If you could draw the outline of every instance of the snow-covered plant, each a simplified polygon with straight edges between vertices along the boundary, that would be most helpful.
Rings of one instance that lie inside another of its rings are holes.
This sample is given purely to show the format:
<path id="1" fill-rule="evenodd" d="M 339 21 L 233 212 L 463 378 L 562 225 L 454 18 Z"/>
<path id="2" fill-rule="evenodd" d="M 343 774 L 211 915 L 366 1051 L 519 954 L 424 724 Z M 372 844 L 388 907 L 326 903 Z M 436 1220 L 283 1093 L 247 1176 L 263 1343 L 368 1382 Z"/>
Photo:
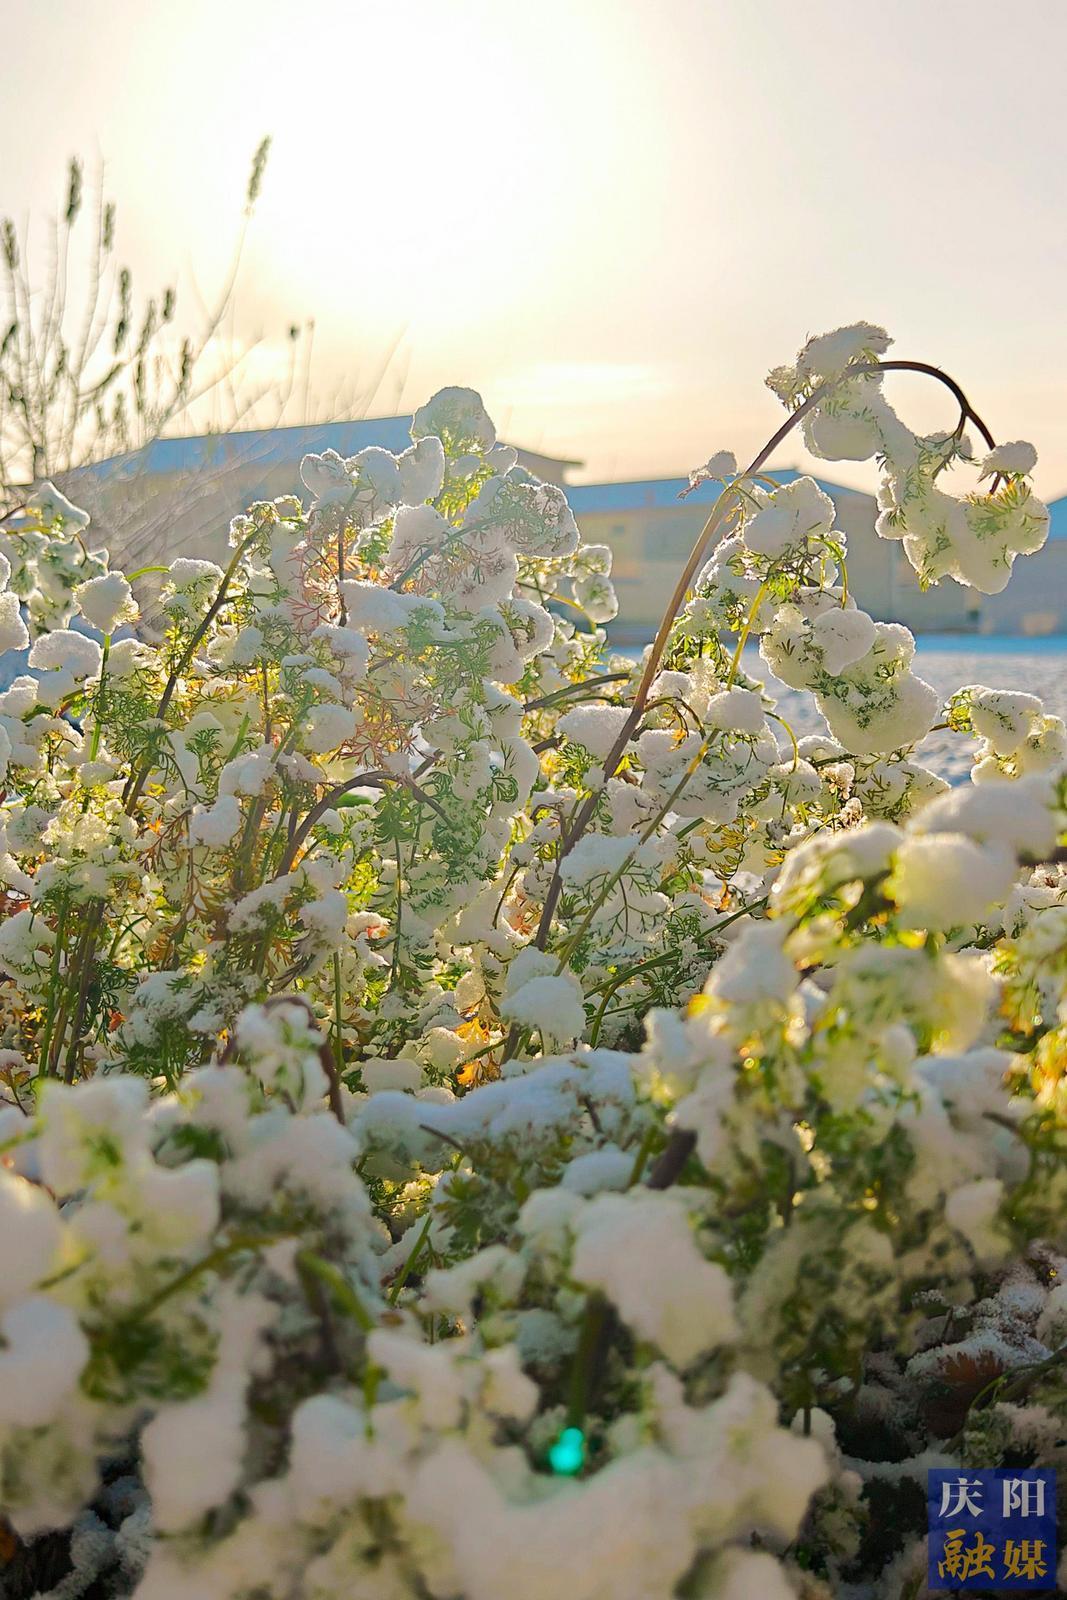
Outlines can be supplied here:
<path id="1" fill-rule="evenodd" d="M 211 1600 L 548 1600 L 909 1598 L 923 1593 L 926 1466 L 1066 1465 L 1067 1094 L 1067 731 L 1034 697 L 967 685 L 944 705 L 913 671 L 914 640 L 857 609 L 832 502 L 809 477 L 781 485 L 761 471 L 773 447 L 797 423 L 816 455 L 879 460 L 882 535 L 902 539 L 921 576 L 996 587 L 1048 524 L 1029 487 L 1030 447 L 995 444 L 959 388 L 933 367 L 883 360 L 888 336 L 866 323 L 815 339 L 770 381 L 792 414 L 744 473 L 724 451 L 691 476 L 721 487 L 656 639 L 637 665 L 609 652 L 610 550 L 583 543 L 563 492 L 520 469 L 471 390 L 443 390 L 414 416 L 410 450 L 307 457 L 301 496 L 256 505 L 233 523 L 227 568 L 179 556 L 162 576 L 163 638 L 140 637 L 135 587 L 84 544 L 84 517 L 47 487 L 4 532 L 0 627 L 7 648 L 29 648 L 29 668 L 0 698 L 0 1593 Z M 882 374 L 903 366 L 947 382 L 962 411 L 952 435 L 920 439 L 888 407 Z M 827 731 L 797 741 L 744 652 L 754 642 L 775 678 L 812 694 Z M 951 791 L 916 750 L 936 722 L 977 743 L 972 783 Z M 941 474 L 972 464 L 967 425 L 985 437 L 971 492 L 950 496 Z"/>

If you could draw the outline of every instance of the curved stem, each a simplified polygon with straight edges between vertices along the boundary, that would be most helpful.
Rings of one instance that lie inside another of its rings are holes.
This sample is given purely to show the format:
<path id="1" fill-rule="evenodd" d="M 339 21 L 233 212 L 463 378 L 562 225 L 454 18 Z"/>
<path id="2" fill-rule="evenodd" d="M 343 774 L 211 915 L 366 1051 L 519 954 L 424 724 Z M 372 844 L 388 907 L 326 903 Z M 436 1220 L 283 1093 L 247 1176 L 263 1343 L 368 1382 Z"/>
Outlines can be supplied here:
<path id="1" fill-rule="evenodd" d="M 648 1180 L 647 1188 L 660 1190 L 670 1188 L 680 1175 L 696 1146 L 697 1134 L 690 1129 L 674 1128 L 664 1149 L 654 1166 Z"/>
<path id="2" fill-rule="evenodd" d="M 296 1262 L 299 1270 L 320 1281 L 329 1293 L 331 1298 L 338 1309 L 352 1318 L 365 1334 L 371 1332 L 376 1326 L 375 1319 L 366 1308 L 346 1275 L 332 1263 L 307 1248 L 297 1251 Z"/>
<path id="3" fill-rule="evenodd" d="M 859 365 L 849 368 L 845 376 L 878 372 L 902 371 L 913 372 L 934 378 L 950 391 L 960 406 L 962 422 L 971 421 L 979 431 L 989 450 L 996 449 L 995 439 L 980 415 L 976 412 L 962 389 L 948 374 L 934 365 L 919 361 L 900 359 Z"/>
<path id="4" fill-rule="evenodd" d="M 389 1289 L 388 1298 L 390 1305 L 395 1305 L 403 1288 L 409 1277 L 427 1241 L 432 1220 L 432 1214 L 428 1213 L 422 1227 L 417 1236 L 413 1246 Z"/>
<path id="5" fill-rule="evenodd" d="M 309 811 L 289 839 L 275 878 L 281 877 L 289 872 L 296 857 L 311 830 L 321 818 L 344 794 L 361 787 L 383 788 L 390 783 L 409 789 L 419 801 L 427 805 L 447 822 L 447 814 L 438 802 L 409 774 L 395 774 L 383 771 L 373 771 L 360 774 L 330 789 Z M 425 767 L 424 763 L 418 770 L 421 774 Z"/>
<path id="6" fill-rule="evenodd" d="M 559 689 L 524 703 L 523 710 L 527 713 L 552 706 L 561 700 L 576 694 L 585 694 L 587 698 L 593 698 L 587 693 L 592 688 L 596 698 L 609 699 L 610 697 L 595 694 L 601 685 L 629 680 L 632 675 L 628 670 L 598 675 L 575 683 L 565 685 Z"/>
<path id="7" fill-rule="evenodd" d="M 843 382 L 850 382 L 857 377 L 895 371 L 909 371 L 931 377 L 947 388 L 959 404 L 963 421 L 972 421 L 990 450 L 996 447 L 993 435 L 954 379 L 937 367 L 923 362 L 902 359 L 850 365 L 840 377 L 821 384 L 787 417 L 740 475 L 719 494 L 687 561 L 658 628 L 635 695 L 631 710 L 603 764 L 603 783 L 615 775 L 629 741 L 640 722 L 650 690 L 667 645 L 673 623 L 712 540 L 743 493 L 744 482 L 757 476 L 776 450 L 804 417 L 812 412 Z M 562 843 L 555 870 L 547 892 L 538 929 L 533 942 L 536 947 L 544 950 L 562 888 L 561 868 L 564 859 L 582 837 L 596 809 L 598 795 L 596 791 L 587 797 Z"/>
<path id="8" fill-rule="evenodd" d="M 761 605 L 768 592 L 768 584 L 765 579 L 758 588 L 738 637 L 738 641 L 731 661 L 725 685 L 727 690 L 733 687 L 740 665 L 744 649 L 750 636 Z"/>
<path id="9" fill-rule="evenodd" d="M 289 872 L 300 849 L 312 829 L 324 814 L 333 807 L 337 800 L 356 788 L 365 787 L 381 788 L 389 781 L 399 781 L 394 775 L 379 771 L 358 774 L 354 777 L 331 788 L 308 812 L 289 840 L 274 879 L 285 876 Z"/>
<path id="10" fill-rule="evenodd" d="M 794 731 L 788 721 L 777 713 L 768 710 L 764 713 L 769 718 L 781 724 L 786 730 L 791 742 L 793 751 L 793 771 L 795 772 L 799 763 L 799 751 L 798 742 Z"/>

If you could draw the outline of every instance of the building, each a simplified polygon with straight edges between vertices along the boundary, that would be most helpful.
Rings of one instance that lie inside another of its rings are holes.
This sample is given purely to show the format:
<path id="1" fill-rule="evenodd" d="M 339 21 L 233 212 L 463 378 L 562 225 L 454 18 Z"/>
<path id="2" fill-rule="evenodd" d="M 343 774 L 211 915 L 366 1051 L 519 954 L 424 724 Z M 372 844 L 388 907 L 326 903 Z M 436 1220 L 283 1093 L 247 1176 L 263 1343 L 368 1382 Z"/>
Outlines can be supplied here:
<path id="1" fill-rule="evenodd" d="M 1032 556 L 1021 557 L 1016 561 L 1011 579 L 1001 595 L 982 597 L 980 632 L 990 635 L 1020 634 L 1034 636 L 1067 632 L 1067 499 L 1067 494 L 1049 502 L 1050 520 L 1049 537 L 1044 547 Z"/>
<path id="2" fill-rule="evenodd" d="M 717 483 L 706 483 L 682 500 L 678 499 L 688 480 L 678 478 L 573 486 L 566 491 L 586 541 L 609 544 L 614 554 L 613 570 L 620 610 L 612 632 L 618 643 L 639 642 L 653 633 L 720 489 Z M 879 620 L 896 620 L 922 631 L 976 631 L 981 617 L 974 593 L 950 582 L 922 593 L 900 542 L 880 539 L 875 532 L 876 505 L 872 496 L 818 479 L 837 507 L 837 523 L 848 535 L 848 581 L 858 604 Z M 782 484 L 799 476 L 791 469 L 768 474 Z"/>
<path id="3" fill-rule="evenodd" d="M 983 596 L 948 579 L 922 592 L 900 541 L 882 539 L 875 533 L 876 505 L 872 495 L 819 479 L 821 488 L 835 501 L 838 525 L 848 533 L 848 585 L 858 604 L 878 620 L 901 621 L 916 633 L 1045 634 L 1067 632 L 1067 495 L 1052 501 L 1049 539 L 1040 553 L 1017 560 L 1010 583 L 1000 595 Z M 674 478 L 569 486 L 567 492 L 585 540 L 611 546 L 620 611 L 611 631 L 617 643 L 642 642 L 653 633 L 720 489 L 707 482 L 682 501 L 678 496 L 688 485 L 686 479 Z M 799 474 L 787 469 L 769 474 L 779 482 L 790 482 Z"/>
<path id="4" fill-rule="evenodd" d="M 66 475 L 59 486 L 93 515 L 95 535 L 109 549 L 114 565 L 127 570 L 171 560 L 177 554 L 225 560 L 229 520 L 253 501 L 302 492 L 298 466 L 303 455 L 332 449 L 347 457 L 372 444 L 400 453 L 410 442 L 410 417 L 403 416 L 180 439 L 160 439 L 141 451 Z M 982 596 L 949 580 L 922 592 L 900 542 L 880 539 L 874 531 L 876 508 L 873 496 L 828 481 L 818 480 L 836 504 L 838 524 L 849 534 L 848 584 L 858 603 L 878 620 L 900 620 L 916 632 L 1048 634 L 1067 631 L 1067 495 L 1052 503 L 1050 540 L 1038 555 L 1019 559 L 1007 589 L 1000 596 Z M 566 480 L 577 462 L 519 449 L 519 462 L 540 477 L 564 486 L 585 540 L 611 546 L 620 610 L 610 632 L 617 643 L 642 642 L 653 633 L 720 488 L 708 482 L 681 500 L 687 479 L 671 478 L 575 485 Z M 792 481 L 798 473 L 786 469 L 769 474 L 780 482 Z"/>
<path id="5" fill-rule="evenodd" d="M 94 538 L 108 549 L 113 565 L 127 571 L 171 560 L 178 554 L 224 562 L 228 558 L 228 522 L 255 501 L 305 493 L 298 471 L 302 457 L 331 449 L 346 458 L 372 445 L 400 453 L 411 445 L 410 416 L 390 417 L 183 438 L 161 438 L 135 452 L 65 474 L 57 486 L 92 515 Z M 518 448 L 519 463 L 543 479 L 562 485 L 569 470 L 581 464 Z"/>

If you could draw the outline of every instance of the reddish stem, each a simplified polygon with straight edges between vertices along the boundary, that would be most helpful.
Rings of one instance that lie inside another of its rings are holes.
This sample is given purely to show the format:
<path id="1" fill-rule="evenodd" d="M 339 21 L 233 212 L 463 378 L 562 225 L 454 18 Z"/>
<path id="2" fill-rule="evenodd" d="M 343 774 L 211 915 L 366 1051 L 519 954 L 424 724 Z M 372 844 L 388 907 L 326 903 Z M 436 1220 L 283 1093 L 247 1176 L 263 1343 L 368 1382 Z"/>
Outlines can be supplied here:
<path id="1" fill-rule="evenodd" d="M 641 677 L 631 710 L 603 765 L 603 784 L 616 774 L 626 748 L 644 713 L 649 692 L 667 645 L 673 623 L 712 540 L 738 496 L 736 485 L 755 477 L 801 419 L 817 407 L 842 381 L 850 381 L 858 376 L 891 371 L 910 371 L 933 377 L 949 389 L 960 406 L 962 420 L 974 422 L 990 450 L 996 447 L 993 436 L 956 381 L 938 368 L 925 362 L 902 360 L 856 364 L 838 378 L 820 385 L 780 426 L 735 481 L 720 492 L 687 561 L 659 627 Z M 562 888 L 561 870 L 563 861 L 583 835 L 595 811 L 599 794 L 594 790 L 579 809 L 571 827 L 563 839 L 533 945 L 544 950 Z"/>

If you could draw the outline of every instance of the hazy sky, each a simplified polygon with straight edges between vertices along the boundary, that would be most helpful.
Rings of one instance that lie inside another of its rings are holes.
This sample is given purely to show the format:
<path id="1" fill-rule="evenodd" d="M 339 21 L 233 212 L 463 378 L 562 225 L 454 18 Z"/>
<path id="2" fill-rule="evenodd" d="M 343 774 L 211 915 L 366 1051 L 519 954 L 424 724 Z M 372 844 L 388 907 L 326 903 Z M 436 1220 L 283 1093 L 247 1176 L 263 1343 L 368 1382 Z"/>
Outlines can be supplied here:
<path id="1" fill-rule="evenodd" d="M 239 285 L 244 332 L 279 338 L 288 322 L 314 317 L 317 389 L 362 383 L 397 345 L 372 411 L 408 409 L 446 382 L 479 387 L 503 431 L 517 442 L 586 460 L 585 478 L 683 471 L 721 446 L 751 452 L 781 417 L 762 377 L 812 333 L 861 317 L 886 324 L 900 354 L 942 362 L 960 379 L 999 437 L 1031 437 L 1044 456 L 1038 482 L 1048 495 L 1067 489 L 1066 122 L 1062 112 L 1067 6 L 1057 0 L 635 0 L 5 0 L 5 92 L 0 211 L 43 217 L 59 202 L 68 154 L 103 160 L 120 209 L 119 244 L 142 281 L 192 273 L 209 293 L 221 281 L 239 217 L 250 152 L 267 131 L 275 142 Z M 951 404 L 916 390 L 919 421 L 955 425 Z M 871 481 L 863 468 L 833 472 L 850 481 Z"/>

